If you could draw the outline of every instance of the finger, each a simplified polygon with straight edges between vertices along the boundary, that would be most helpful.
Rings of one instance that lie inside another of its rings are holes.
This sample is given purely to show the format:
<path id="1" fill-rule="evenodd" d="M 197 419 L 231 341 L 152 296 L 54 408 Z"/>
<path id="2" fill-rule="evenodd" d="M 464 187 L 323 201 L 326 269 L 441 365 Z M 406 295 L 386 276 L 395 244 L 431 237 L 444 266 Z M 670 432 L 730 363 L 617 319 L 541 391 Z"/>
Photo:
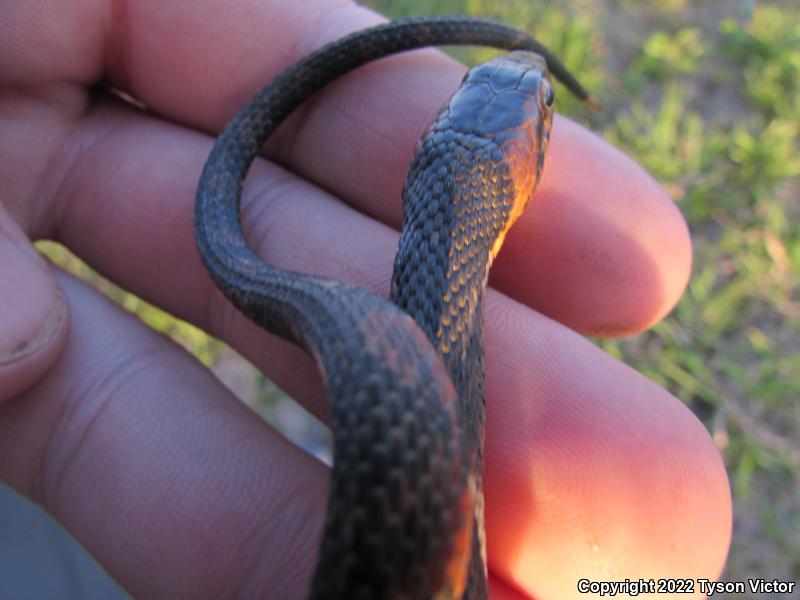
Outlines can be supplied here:
<path id="1" fill-rule="evenodd" d="M 62 275 L 59 279 L 69 299 L 73 322 L 65 352 L 46 378 L 28 392 L 0 408 L 0 478 L 45 506 L 135 598 L 304 597 L 315 559 L 327 491 L 326 469 L 265 425 L 191 357 L 86 286 Z"/>
<path id="2" fill-rule="evenodd" d="M 691 243 L 687 226 L 679 210 L 647 173 L 621 152 L 567 119 L 556 119 L 542 180 L 526 211 L 513 228 L 492 270 L 491 283 L 516 299 L 582 333 L 600 337 L 628 335 L 644 330 L 663 318 L 674 306 L 684 291 L 691 271 Z"/>
<path id="3" fill-rule="evenodd" d="M 500 289 L 580 331 L 597 334 L 631 333 L 651 325 L 673 306 L 685 286 L 690 266 L 690 246 L 683 218 L 655 183 L 635 164 L 585 130 L 564 119 L 557 120 L 542 187 L 499 258 L 493 281 Z M 48 38 L 48 48 L 60 47 L 89 28 L 109 32 L 94 45 L 82 43 L 83 54 L 65 53 L 71 63 L 61 67 L 81 82 L 107 68 L 106 77 L 144 101 L 153 112 L 213 132 L 260 86 L 290 64 L 326 42 L 376 22 L 377 17 L 363 8 L 320 0 L 299 13 L 288 6 L 246 0 L 220 11 L 217 3 L 202 1 L 195 4 L 192 19 L 186 19 L 183 3 L 163 2 L 154 10 L 146 3 L 117 3 L 117 12 L 99 2 L 65 17 L 57 39 Z M 424 51 L 377 62 L 334 85 L 287 123 L 270 146 L 270 154 L 369 214 L 396 227 L 400 221 L 400 189 L 416 141 L 440 105 L 454 90 L 464 68 L 435 51 Z M 27 41 L 47 34 L 39 19 L 27 18 Z M 167 42 L 171 50 L 166 56 L 161 50 Z M 518 277 L 522 266 L 527 276 Z M 52 75 L 55 66 L 43 72 Z"/>
<path id="4" fill-rule="evenodd" d="M 60 291 L 54 280 L 47 264 L 31 245 L 1 204 L 0 207 L 0 286 L 0 403 L 15 396 L 39 379 L 51 366 L 58 356 L 64 344 L 68 327 L 66 307 Z"/>
<path id="5" fill-rule="evenodd" d="M 297 360 L 286 360 L 285 346 L 259 335 L 248 339 L 252 332 L 213 288 L 196 256 L 190 218 L 196 175 L 211 144 L 206 137 L 111 104 L 98 106 L 79 134 L 96 143 L 73 142 L 74 146 L 86 148 L 78 160 L 72 159 L 72 176 L 59 187 L 61 206 L 49 211 L 64 218 L 56 225 L 62 240 L 107 276 L 163 307 L 238 344 L 240 349 L 254 360 L 266 347 L 275 349 L 256 362 L 262 365 L 273 355 L 277 361 L 270 361 L 270 375 L 278 377 L 285 386 L 297 373 Z M 389 271 L 396 244 L 396 234 L 340 204 L 327 193 L 259 160 L 245 187 L 245 225 L 252 243 L 264 258 L 280 266 L 353 281 L 385 295 L 388 289 Z M 300 377 L 302 388 L 289 387 L 303 398 L 321 398 L 313 376 Z M 605 321 L 600 311 L 586 311 L 593 328 L 601 328 Z M 323 403 L 318 402 L 314 407 L 318 415 Z"/>
<path id="6" fill-rule="evenodd" d="M 724 566 L 731 535 L 731 498 L 724 464 L 706 430 L 686 406 L 659 387 L 572 332 L 498 294 L 494 296 L 486 330 L 487 381 L 486 492 L 486 520 L 490 564 L 497 575 L 536 598 L 579 598 L 577 579 L 600 581 L 690 578 L 716 579 Z M 551 573 L 562 570 L 569 564 L 569 573 L 557 579 Z"/>

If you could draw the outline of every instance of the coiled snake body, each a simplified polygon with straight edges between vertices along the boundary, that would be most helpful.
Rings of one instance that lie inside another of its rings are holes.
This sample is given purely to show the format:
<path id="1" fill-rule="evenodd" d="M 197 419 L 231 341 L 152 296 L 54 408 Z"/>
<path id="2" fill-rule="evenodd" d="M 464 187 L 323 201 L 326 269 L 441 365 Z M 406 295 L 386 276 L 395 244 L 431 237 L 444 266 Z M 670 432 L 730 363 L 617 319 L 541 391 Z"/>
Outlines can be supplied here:
<path id="1" fill-rule="evenodd" d="M 482 305 L 490 265 L 506 233 L 526 205 L 540 174 L 552 120 L 553 92 L 546 75 L 548 69 L 582 99 L 589 96 L 553 55 L 526 34 L 498 23 L 465 17 L 431 17 L 397 21 L 352 34 L 319 50 L 284 71 L 241 110 L 218 138 L 200 178 L 195 209 L 195 234 L 200 255 L 217 287 L 248 317 L 266 329 L 309 350 L 321 370 L 329 399 L 334 443 L 334 463 L 325 529 L 311 591 L 313 599 L 446 598 L 485 598 L 488 593 L 482 515 L 483 364 Z M 418 46 L 468 44 L 537 52 L 514 52 L 473 69 L 420 142 L 404 188 L 404 224 L 392 280 L 391 303 L 356 286 L 311 275 L 282 271 L 258 258 L 247 246 L 238 215 L 242 181 L 259 148 L 291 111 L 326 84 L 363 63 Z"/>

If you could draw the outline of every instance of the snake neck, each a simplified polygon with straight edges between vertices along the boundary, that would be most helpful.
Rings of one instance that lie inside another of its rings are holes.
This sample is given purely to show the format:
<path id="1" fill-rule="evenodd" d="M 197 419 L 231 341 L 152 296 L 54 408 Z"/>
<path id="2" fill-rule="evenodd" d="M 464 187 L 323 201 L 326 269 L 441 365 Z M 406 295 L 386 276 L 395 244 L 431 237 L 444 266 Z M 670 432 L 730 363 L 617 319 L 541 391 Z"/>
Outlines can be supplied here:
<path id="1" fill-rule="evenodd" d="M 503 162 L 488 158 L 497 155 L 497 146 L 491 141 L 475 136 L 454 133 L 440 118 L 420 143 L 404 189 L 404 226 L 394 267 L 391 299 L 414 318 L 441 354 L 465 409 L 470 414 L 477 410 L 482 415 L 483 393 L 483 345 L 482 316 L 488 272 L 493 256 L 493 249 L 513 208 L 513 187 Z M 485 197 L 486 190 L 491 190 L 493 197 L 488 203 Z"/>
<path id="2" fill-rule="evenodd" d="M 392 300 L 415 319 L 443 357 L 461 399 L 467 423 L 477 423 L 476 440 L 482 443 L 483 399 L 483 349 L 482 316 L 488 272 L 509 228 L 523 212 L 541 174 L 552 118 L 552 90 L 546 76 L 546 67 L 542 57 L 525 52 L 506 55 L 470 70 L 460 87 L 419 142 L 403 191 L 404 225 L 393 273 Z"/>
<path id="3" fill-rule="evenodd" d="M 391 300 L 412 316 L 440 354 L 456 389 L 460 407 L 459 413 L 472 462 L 474 481 L 477 489 L 466 598 L 487 598 L 485 541 L 483 523 L 482 471 L 485 415 L 483 311 L 489 268 L 514 206 L 514 190 L 504 162 L 497 159 L 498 149 L 493 142 L 475 136 L 455 135 L 445 120 L 440 118 L 421 142 L 404 189 L 404 225 L 394 266 Z M 494 196 L 489 202 L 484 195 L 488 192 Z"/>

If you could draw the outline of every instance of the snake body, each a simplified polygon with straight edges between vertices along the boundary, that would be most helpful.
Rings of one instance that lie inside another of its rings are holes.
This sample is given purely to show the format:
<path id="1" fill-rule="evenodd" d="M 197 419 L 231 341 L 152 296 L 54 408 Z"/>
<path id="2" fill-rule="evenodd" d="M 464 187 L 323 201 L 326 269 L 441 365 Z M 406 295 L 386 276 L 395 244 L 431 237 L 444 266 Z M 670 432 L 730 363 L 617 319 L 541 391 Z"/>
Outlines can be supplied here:
<path id="1" fill-rule="evenodd" d="M 195 234 L 199 253 L 214 282 L 244 314 L 265 329 L 305 348 L 317 361 L 328 394 L 334 443 L 334 462 L 325 528 L 310 598 L 485 598 L 488 593 L 482 515 L 483 364 L 482 305 L 489 267 L 507 231 L 527 203 L 540 173 L 552 118 L 553 93 L 546 75 L 548 69 L 582 99 L 589 96 L 554 56 L 528 35 L 499 23 L 466 17 L 432 17 L 397 21 L 355 33 L 318 50 L 284 71 L 237 114 L 219 137 L 201 174 L 195 208 Z M 291 111 L 332 80 L 365 63 L 404 50 L 444 44 L 477 45 L 536 52 L 516 52 L 473 69 L 420 142 L 404 190 L 404 223 L 392 281 L 391 303 L 356 286 L 315 276 L 281 270 L 256 257 L 245 241 L 239 214 L 242 182 L 260 147 Z"/>

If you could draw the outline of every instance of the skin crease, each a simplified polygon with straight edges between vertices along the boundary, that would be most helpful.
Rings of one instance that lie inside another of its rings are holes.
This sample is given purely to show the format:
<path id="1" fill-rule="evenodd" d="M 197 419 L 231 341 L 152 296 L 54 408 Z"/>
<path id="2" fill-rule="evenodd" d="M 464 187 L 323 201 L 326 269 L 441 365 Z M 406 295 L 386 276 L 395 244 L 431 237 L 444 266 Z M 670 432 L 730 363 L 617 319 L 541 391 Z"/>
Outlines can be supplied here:
<path id="1" fill-rule="evenodd" d="M 303 596 L 313 567 L 324 506 L 326 471 L 252 415 L 187 354 L 70 277 L 43 269 L 24 239 L 55 238 L 119 284 L 227 341 L 311 410 L 324 417 L 325 405 L 313 367 L 305 355 L 250 325 L 215 291 L 200 263 L 192 239 L 191 214 L 197 178 L 217 130 L 250 95 L 282 69 L 323 43 L 377 22 L 376 15 L 345 2 L 284 3 L 243 0 L 225 6 L 212 2 L 80 0 L 69 4 L 35 1 L 0 4 L 0 279 L 19 283 L 0 291 L 0 353 L 29 348 L 0 363 L 0 478 L 53 513 L 136 598 Z M 557 117 L 541 186 L 498 258 L 486 312 L 488 396 L 486 502 L 492 598 L 575 598 L 578 578 L 715 577 L 722 569 L 730 539 L 731 506 L 725 469 L 706 431 L 679 401 L 575 333 L 628 333 L 643 330 L 670 310 L 683 292 L 690 268 L 690 246 L 685 224 L 670 201 L 637 165 L 567 118 Z M 245 228 L 258 253 L 279 265 L 350 280 L 386 294 L 400 217 L 400 189 L 416 139 L 461 78 L 463 68 L 435 51 L 426 50 L 372 64 L 331 88 L 292 118 L 267 148 L 267 155 L 289 166 L 294 175 L 263 159 L 253 167 L 245 193 Z M 100 91 L 87 91 L 102 79 L 146 102 L 152 114 L 145 114 Z"/>

